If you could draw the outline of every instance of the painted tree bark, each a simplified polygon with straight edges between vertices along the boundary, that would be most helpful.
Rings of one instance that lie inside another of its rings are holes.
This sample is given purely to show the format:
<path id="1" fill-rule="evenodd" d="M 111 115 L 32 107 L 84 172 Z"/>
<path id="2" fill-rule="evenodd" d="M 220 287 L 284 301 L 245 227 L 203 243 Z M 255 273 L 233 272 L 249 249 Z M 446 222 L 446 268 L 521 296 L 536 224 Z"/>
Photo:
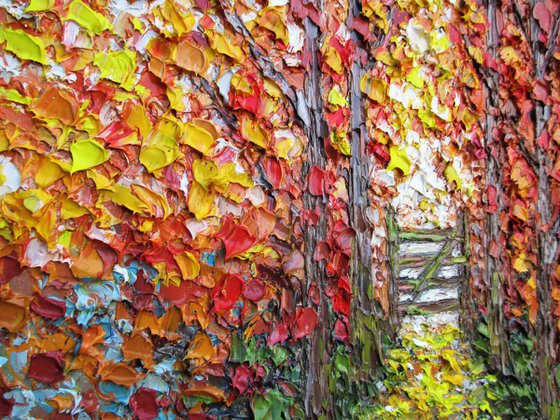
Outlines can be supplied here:
<path id="1" fill-rule="evenodd" d="M 541 412 L 544 418 L 552 418 L 557 415 L 560 384 L 556 383 L 554 372 L 554 361 L 557 356 L 556 340 L 557 328 L 553 322 L 552 285 L 552 275 L 559 261 L 559 233 L 560 219 L 554 211 L 553 204 L 551 176 L 553 169 L 554 162 L 547 142 L 541 141 L 544 133 L 548 137 L 547 124 L 551 115 L 551 109 L 550 105 L 541 100 L 535 100 L 534 131 L 534 137 L 537 141 L 535 157 L 538 183 L 537 214 L 537 288 L 538 314 L 536 326 L 538 375 L 541 404 Z M 525 31 L 530 32 L 530 43 L 533 56 L 535 79 L 543 83 L 548 71 L 553 71 L 550 67 L 550 57 L 556 42 L 560 23 L 560 11 L 555 14 L 548 43 L 543 44 L 539 39 L 542 32 L 533 12 Z M 535 10 L 537 0 L 530 0 L 531 10 Z"/>
<path id="2" fill-rule="evenodd" d="M 486 112 L 484 116 L 484 123 L 487 159 L 486 164 L 486 184 L 489 188 L 494 189 L 496 205 L 488 214 L 486 222 L 486 232 L 484 245 L 486 256 L 486 265 L 484 275 L 487 290 L 488 326 L 491 354 L 491 364 L 495 369 L 505 370 L 507 354 L 506 334 L 504 328 L 504 322 L 502 314 L 503 292 L 502 282 L 506 268 L 503 259 L 504 252 L 502 227 L 500 221 L 500 214 L 506 210 L 502 188 L 503 182 L 503 172 L 500 167 L 505 162 L 502 141 L 498 127 L 499 99 L 498 95 L 499 79 L 499 74 L 491 69 L 486 69 L 484 85 Z M 499 42 L 498 22 L 496 12 L 497 6 L 495 0 L 489 0 L 486 4 L 489 26 L 486 36 L 489 53 L 494 59 L 498 59 L 497 49 Z"/>

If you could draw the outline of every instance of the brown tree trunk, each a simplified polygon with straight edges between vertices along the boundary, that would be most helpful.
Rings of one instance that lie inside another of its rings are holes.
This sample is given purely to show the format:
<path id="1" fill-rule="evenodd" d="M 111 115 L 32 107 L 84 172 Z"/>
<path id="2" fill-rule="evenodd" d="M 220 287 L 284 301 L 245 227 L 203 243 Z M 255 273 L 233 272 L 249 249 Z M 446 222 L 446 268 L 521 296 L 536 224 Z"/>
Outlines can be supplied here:
<path id="1" fill-rule="evenodd" d="M 538 188 L 537 211 L 537 279 L 536 283 L 538 307 L 538 314 L 536 322 L 537 364 L 541 409 L 541 413 L 544 418 L 552 418 L 558 415 L 558 406 L 554 407 L 560 397 L 558 393 L 558 386 L 555 382 L 553 361 L 556 355 L 555 344 L 556 327 L 553 322 L 553 314 L 551 278 L 558 260 L 558 220 L 553 220 L 553 215 L 550 174 L 553 166 L 553 162 L 548 152 L 541 143 L 537 141 L 536 154 Z M 531 46 L 535 68 L 535 79 L 543 81 L 547 71 L 547 49 L 542 47 L 539 42 L 540 26 L 533 16 L 530 25 Z M 540 101 L 535 100 L 535 140 L 538 140 L 547 129 L 546 125 L 550 117 L 551 108 Z M 558 31 L 558 13 L 552 26 Z M 531 0 L 531 10 L 535 7 L 537 1 Z M 551 35 L 553 39 L 557 36 L 554 30 Z"/>
<path id="2" fill-rule="evenodd" d="M 486 186 L 496 188 L 496 195 L 497 209 L 488 214 L 486 222 L 486 232 L 484 246 L 486 254 L 486 262 L 485 281 L 488 292 L 487 300 L 488 314 L 488 330 L 490 342 L 491 360 L 491 367 L 505 372 L 507 355 L 502 307 L 503 302 L 502 293 L 503 266 L 501 259 L 505 252 L 501 238 L 502 237 L 499 214 L 506 209 L 503 198 L 503 181 L 500 158 L 503 154 L 503 147 L 500 139 L 496 138 L 498 121 L 499 99 L 498 93 L 499 81 L 499 75 L 491 69 L 487 69 L 484 88 L 486 101 L 485 108 L 485 136 L 487 156 L 486 166 Z M 499 39 L 497 23 L 497 2 L 493 0 L 488 0 L 486 4 L 487 15 L 490 26 L 487 35 L 487 42 L 488 52 L 493 58 L 497 58 L 497 50 Z"/>
<path id="3" fill-rule="evenodd" d="M 538 314 L 536 322 L 537 354 L 537 364 L 541 409 L 541 413 L 545 419 L 552 418 L 557 415 L 558 407 L 554 408 L 554 403 L 558 404 L 558 386 L 555 382 L 553 361 L 556 355 L 555 345 L 554 347 L 556 327 L 553 322 L 552 315 L 553 307 L 552 302 L 551 277 L 557 263 L 558 247 L 558 224 L 552 220 L 552 209 L 550 193 L 551 189 L 551 183 L 549 177 L 549 171 L 552 166 L 550 156 L 539 146 L 537 150 L 538 174 L 538 195 L 537 210 L 538 214 L 537 239 L 537 279 L 536 283 L 538 307 Z M 544 129 L 546 108 L 541 104 L 537 104 L 535 111 L 537 121 L 536 126 L 536 132 L 540 135 Z"/>
<path id="4" fill-rule="evenodd" d="M 309 339 L 306 353 L 307 373 L 305 396 L 305 407 L 306 415 L 310 418 L 316 418 L 325 413 L 334 413 L 333 395 L 328 392 L 328 376 L 325 371 L 325 366 L 328 362 L 329 356 L 327 350 L 332 329 L 328 303 L 325 293 L 327 282 L 324 260 L 317 262 L 312 258 L 317 243 L 327 239 L 327 225 L 326 204 L 323 197 L 312 196 L 307 190 L 304 195 L 304 205 L 306 209 L 311 210 L 319 209 L 321 216 L 315 226 L 307 226 L 304 237 L 305 243 L 305 267 L 307 279 L 307 289 L 314 283 L 318 287 L 320 294 L 320 300 L 316 308 L 319 319 L 319 324 Z M 319 62 L 319 44 L 321 36 L 319 27 L 306 17 L 305 28 L 307 53 L 311 59 L 306 72 L 305 89 L 305 105 L 307 109 L 308 121 L 304 121 L 308 140 L 303 176 L 307 176 L 309 169 L 313 166 L 324 168 L 327 162 L 323 146 L 324 138 L 327 134 L 323 116 L 323 109 L 321 97 L 321 74 Z"/>

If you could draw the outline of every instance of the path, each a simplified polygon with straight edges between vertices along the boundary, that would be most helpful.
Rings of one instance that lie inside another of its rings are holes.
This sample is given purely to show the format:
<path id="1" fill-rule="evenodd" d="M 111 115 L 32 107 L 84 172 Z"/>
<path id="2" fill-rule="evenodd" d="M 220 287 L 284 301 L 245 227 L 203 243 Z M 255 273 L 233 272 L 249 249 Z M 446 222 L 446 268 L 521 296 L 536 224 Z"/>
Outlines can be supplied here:
<path id="1" fill-rule="evenodd" d="M 391 350 L 387 362 L 386 378 L 378 384 L 380 395 L 376 404 L 367 414 L 365 418 L 432 419 L 463 419 L 492 418 L 490 405 L 491 387 L 496 378 L 486 374 L 482 361 L 473 359 L 468 344 L 464 341 L 458 325 L 457 313 L 443 312 L 438 314 L 409 316 L 404 318 L 399 337 L 401 342 Z"/>
<path id="2" fill-rule="evenodd" d="M 492 396 L 491 387 L 495 378 L 485 372 L 484 364 L 473 357 L 470 347 L 464 338 L 459 326 L 460 295 L 459 289 L 466 276 L 464 264 L 467 260 L 462 225 L 454 229 L 435 231 L 400 231 L 394 224 L 393 234 L 393 263 L 398 306 L 403 318 L 398 340 L 388 354 L 385 380 L 377 384 L 380 394 L 375 404 L 363 418 L 429 419 L 436 418 L 462 419 L 492 418 L 490 400 Z"/>

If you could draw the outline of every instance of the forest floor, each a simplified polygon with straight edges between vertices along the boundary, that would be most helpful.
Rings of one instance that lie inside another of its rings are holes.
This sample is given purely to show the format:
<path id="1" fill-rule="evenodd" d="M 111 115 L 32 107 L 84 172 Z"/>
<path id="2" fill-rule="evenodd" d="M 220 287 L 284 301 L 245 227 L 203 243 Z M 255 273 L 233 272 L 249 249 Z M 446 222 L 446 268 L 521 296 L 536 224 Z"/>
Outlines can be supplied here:
<path id="1" fill-rule="evenodd" d="M 450 312 L 436 314 L 408 316 L 403 319 L 398 345 L 389 352 L 385 379 L 379 384 L 380 394 L 376 403 L 368 412 L 374 418 L 427 419 L 439 418 L 456 419 L 494 418 L 491 408 L 492 385 L 497 379 L 485 371 L 483 362 L 474 357 L 469 345 L 464 339 L 459 326 L 457 313 Z"/>

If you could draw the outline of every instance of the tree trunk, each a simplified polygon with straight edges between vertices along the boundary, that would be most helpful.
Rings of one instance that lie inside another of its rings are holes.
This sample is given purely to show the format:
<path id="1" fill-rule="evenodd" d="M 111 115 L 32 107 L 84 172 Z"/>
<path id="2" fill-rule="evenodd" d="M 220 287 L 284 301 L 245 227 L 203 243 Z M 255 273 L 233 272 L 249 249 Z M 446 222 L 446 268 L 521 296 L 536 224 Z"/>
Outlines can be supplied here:
<path id="1" fill-rule="evenodd" d="M 319 319 L 319 323 L 309 340 L 306 353 L 308 369 L 305 394 L 305 410 L 308 417 L 315 418 L 325 413 L 334 413 L 333 395 L 328 392 L 328 376 L 325 371 L 325 366 L 328 362 L 328 355 L 326 347 L 329 343 L 332 326 L 327 298 L 325 294 L 327 283 L 324 260 L 317 262 L 313 259 L 313 254 L 318 242 L 326 241 L 327 226 L 326 205 L 323 197 L 314 197 L 307 190 L 304 195 L 304 205 L 307 210 L 319 209 L 321 216 L 315 226 L 308 225 L 304 236 L 305 244 L 305 267 L 307 278 L 307 289 L 314 283 L 318 287 L 320 294 L 320 300 L 316 308 Z M 321 35 L 319 27 L 307 17 L 305 24 L 307 53 L 311 59 L 308 65 L 305 84 L 305 103 L 308 109 L 309 121 L 306 121 L 306 131 L 308 142 L 306 153 L 307 157 L 302 175 L 306 177 L 311 166 L 325 167 L 327 162 L 323 145 L 326 129 L 323 116 L 323 109 L 321 97 L 321 75 L 319 61 L 319 44 Z"/>
<path id="2" fill-rule="evenodd" d="M 500 139 L 496 137 L 498 121 L 497 115 L 500 104 L 498 95 L 499 75 L 489 68 L 485 78 L 485 136 L 487 156 L 486 179 L 487 188 L 496 188 L 496 196 L 497 208 L 489 212 L 486 222 L 486 234 L 484 240 L 486 259 L 485 281 L 488 292 L 487 302 L 488 312 L 488 330 L 490 342 L 491 360 L 491 367 L 503 372 L 506 368 L 507 352 L 502 307 L 503 301 L 502 296 L 503 292 L 502 283 L 503 267 L 501 258 L 505 252 L 501 239 L 500 213 L 504 211 L 505 207 L 503 199 L 503 181 L 500 157 L 503 153 Z M 489 53 L 493 58 L 497 58 L 497 49 L 499 38 L 496 13 L 497 9 L 497 4 L 495 0 L 488 0 L 486 6 L 490 26 L 487 35 L 487 44 Z M 490 252 L 493 248 L 498 252 Z"/>

